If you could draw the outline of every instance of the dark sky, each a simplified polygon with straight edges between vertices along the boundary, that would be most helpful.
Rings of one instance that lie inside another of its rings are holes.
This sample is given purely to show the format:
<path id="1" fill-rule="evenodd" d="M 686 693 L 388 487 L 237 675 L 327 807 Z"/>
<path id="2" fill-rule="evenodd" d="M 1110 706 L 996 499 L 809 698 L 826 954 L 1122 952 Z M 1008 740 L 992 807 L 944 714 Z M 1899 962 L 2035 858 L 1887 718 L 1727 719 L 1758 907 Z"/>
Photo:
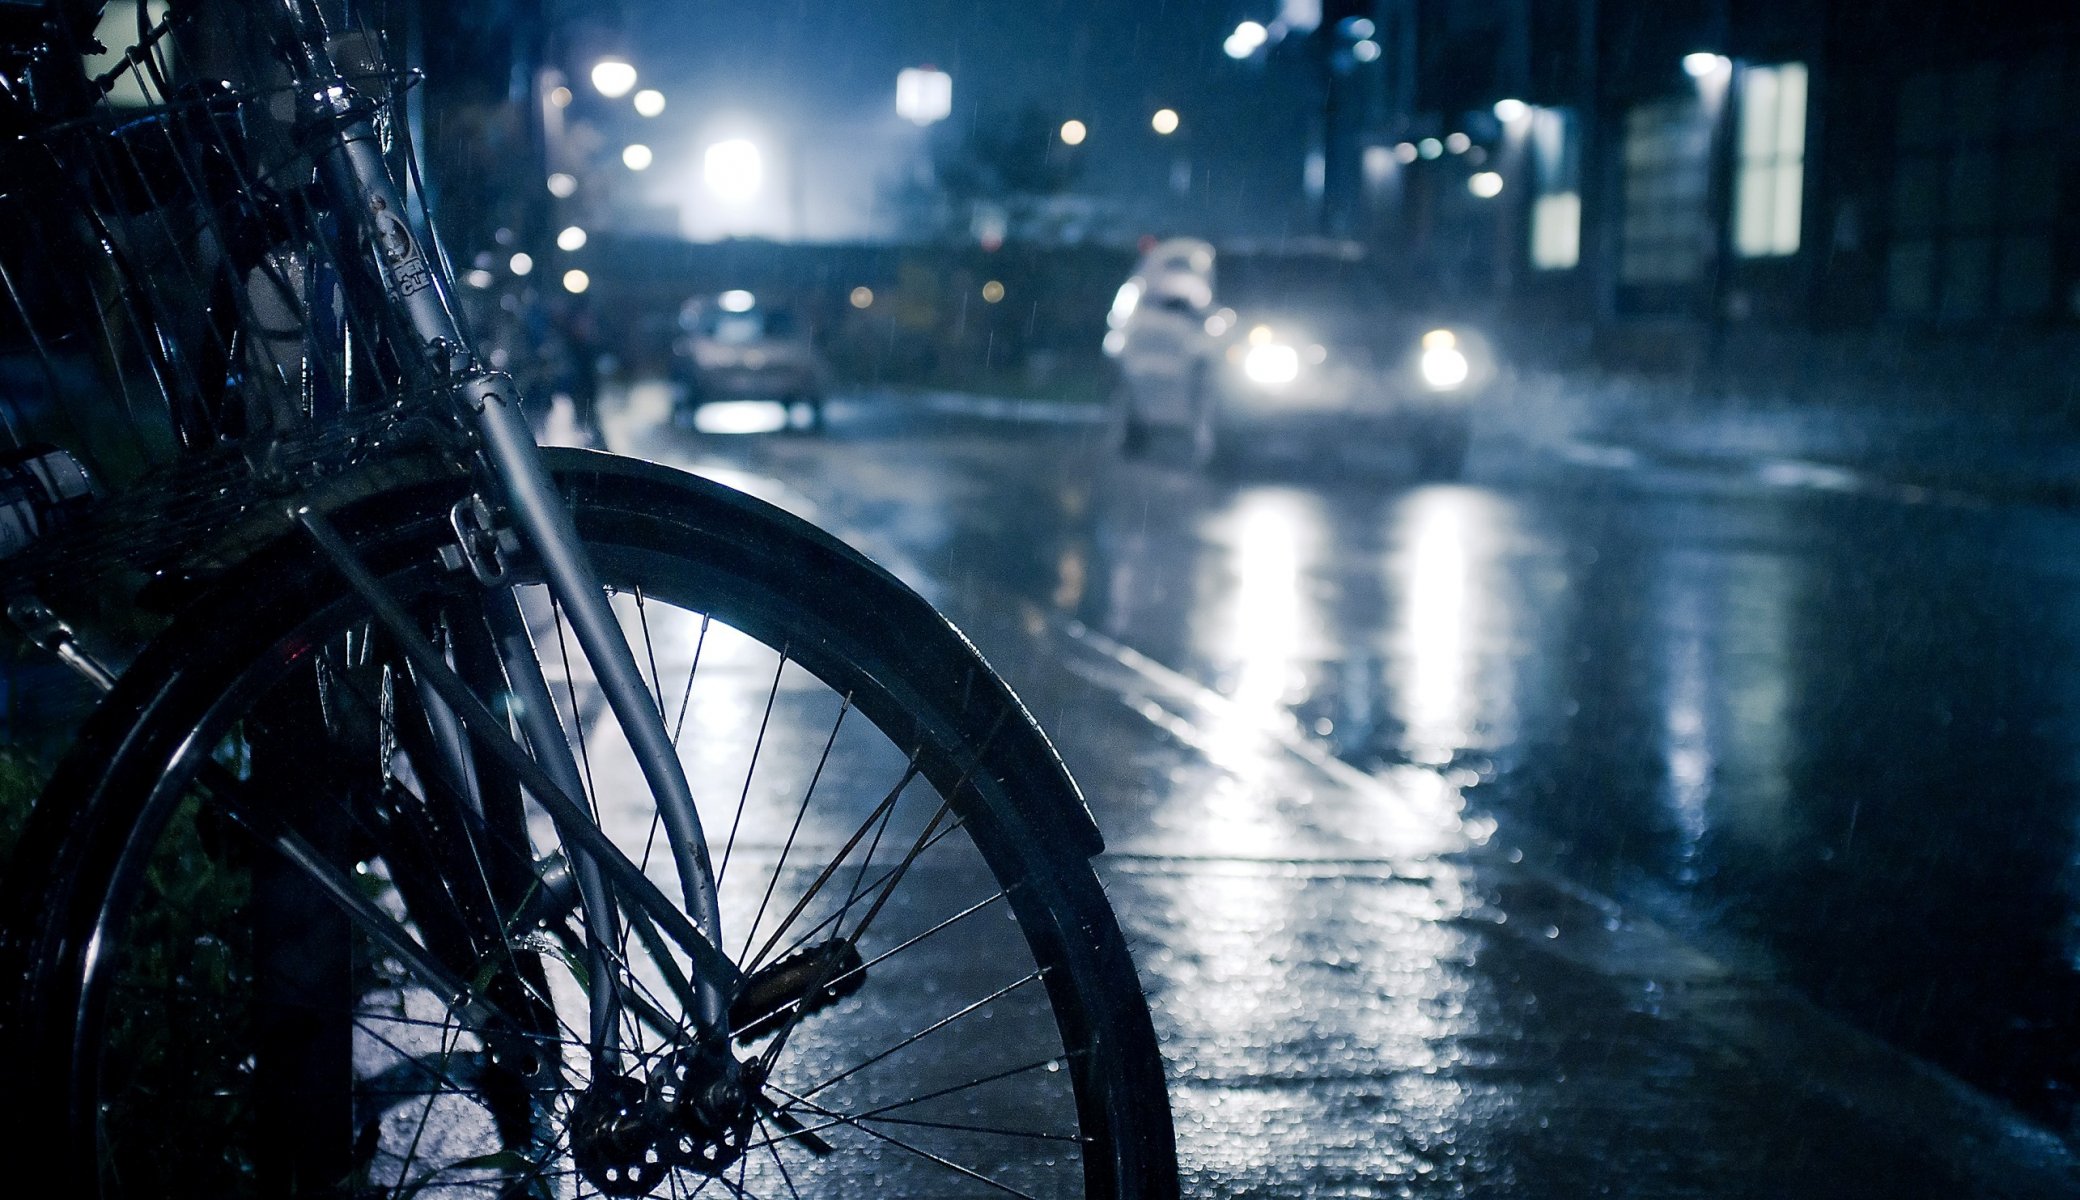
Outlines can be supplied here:
<path id="1" fill-rule="evenodd" d="M 625 0 L 624 50 L 644 79 L 671 97 L 669 112 L 648 127 L 661 155 L 651 186 L 660 196 L 686 185 L 667 172 L 667 145 L 696 146 L 735 121 L 764 139 L 787 143 L 805 182 L 808 236 L 840 236 L 885 176 L 900 173 L 923 139 L 893 115 L 894 76 L 902 67 L 935 64 L 953 76 L 955 115 L 935 136 L 948 137 L 963 122 L 996 122 L 1029 105 L 1083 120 L 1090 128 L 1082 190 L 1159 210 L 1179 158 L 1191 163 L 1195 191 L 1148 221 L 1172 221 L 1180 233 L 1232 204 L 1262 211 L 1270 200 L 1258 179 L 1297 180 L 1301 167 L 1297 99 L 1260 68 L 1227 60 L 1220 45 L 1239 19 L 1272 17 L 1269 0 L 918 0 L 874 5 L 821 0 Z M 1175 108 L 1184 118 L 1179 136 L 1160 139 L 1148 125 L 1159 107 Z"/>

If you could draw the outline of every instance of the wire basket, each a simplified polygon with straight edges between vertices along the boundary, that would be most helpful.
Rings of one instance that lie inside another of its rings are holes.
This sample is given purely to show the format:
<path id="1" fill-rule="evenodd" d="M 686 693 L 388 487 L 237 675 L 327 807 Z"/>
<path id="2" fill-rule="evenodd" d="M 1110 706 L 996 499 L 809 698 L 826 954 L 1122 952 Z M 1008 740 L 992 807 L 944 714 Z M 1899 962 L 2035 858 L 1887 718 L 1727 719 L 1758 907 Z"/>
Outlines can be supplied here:
<path id="1" fill-rule="evenodd" d="M 295 96 L 261 67 L 253 84 L 223 83 L 213 67 L 244 58 L 239 41 L 257 36 L 175 16 L 140 28 L 136 45 L 91 84 L 92 106 L 0 145 L 0 435 L 16 448 L 51 442 L 78 453 L 101 480 L 121 486 L 186 459 L 245 456 L 357 410 L 398 405 L 404 383 L 385 334 L 390 315 L 360 277 L 371 269 L 357 230 L 320 204 L 310 141 L 294 122 Z M 363 31 L 334 48 L 402 180 L 417 184 L 402 110 L 410 79 L 381 69 L 377 39 Z M 422 188 L 405 189 L 423 208 Z"/>

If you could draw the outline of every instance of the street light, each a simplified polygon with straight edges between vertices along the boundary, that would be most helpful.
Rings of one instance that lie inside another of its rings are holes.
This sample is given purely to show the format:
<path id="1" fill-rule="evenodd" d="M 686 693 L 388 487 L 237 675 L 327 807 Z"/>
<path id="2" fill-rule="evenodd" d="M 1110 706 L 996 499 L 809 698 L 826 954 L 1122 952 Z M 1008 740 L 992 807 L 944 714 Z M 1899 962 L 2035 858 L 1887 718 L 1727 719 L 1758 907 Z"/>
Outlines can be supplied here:
<path id="1" fill-rule="evenodd" d="M 1073 146 L 1079 145 L 1085 141 L 1088 131 L 1087 126 L 1079 120 L 1072 119 L 1064 122 L 1059 131 L 1060 140 L 1066 145 Z"/>
<path id="2" fill-rule="evenodd" d="M 587 243 L 588 237 L 586 230 L 579 226 L 573 225 L 565 228 L 557 234 L 556 243 L 559 249 L 568 252 L 574 252 L 580 249 Z"/>
<path id="3" fill-rule="evenodd" d="M 592 84 L 600 94 L 610 99 L 618 99 L 633 89 L 637 80 L 637 70 L 626 61 L 614 57 L 600 60 L 593 68 L 590 75 Z"/>
<path id="4" fill-rule="evenodd" d="M 546 182 L 547 190 L 557 199 L 566 199 L 573 195 L 577 189 L 577 179 L 572 175 L 561 171 L 549 175 Z"/>
<path id="5" fill-rule="evenodd" d="M 645 89 L 634 94 L 633 105 L 638 114 L 646 118 L 659 116 L 666 108 L 666 99 L 660 91 L 653 89 Z"/>
<path id="6" fill-rule="evenodd" d="M 1498 172 L 1488 171 L 1476 172 L 1468 178 L 1468 191 L 1476 197 L 1484 199 L 1493 198 L 1501 193 L 1504 187 L 1503 177 Z"/>
<path id="7" fill-rule="evenodd" d="M 1173 133 L 1179 128 L 1180 118 L 1174 110 L 1167 108 L 1163 108 L 1156 111 L 1151 118 L 1151 126 L 1157 134 L 1166 136 Z"/>
<path id="8" fill-rule="evenodd" d="M 636 143 L 625 147 L 622 153 L 622 159 L 626 167 L 633 171 L 642 171 L 651 166 L 654 160 L 653 152 L 647 145 Z"/>
<path id="9" fill-rule="evenodd" d="M 1530 109 L 1526 103 L 1518 99 L 1506 98 L 1496 102 L 1492 111 L 1498 121 L 1507 125 L 1522 119 L 1529 115 Z"/>
<path id="10" fill-rule="evenodd" d="M 952 83 L 950 75 L 931 66 L 902 69 L 897 76 L 896 111 L 900 117 L 922 127 L 946 118 L 951 113 Z"/>
<path id="11" fill-rule="evenodd" d="M 1703 79 L 1713 75 L 1731 66 L 1731 60 L 1721 55 L 1706 51 L 1687 53 L 1682 60 L 1683 70 L 1692 78 Z"/>
<path id="12" fill-rule="evenodd" d="M 703 179 L 710 192 L 725 203 L 743 204 L 756 197 L 763 185 L 763 167 L 762 154 L 756 144 L 746 138 L 733 138 L 715 142 L 707 147 L 703 161 Z"/>
<path id="13" fill-rule="evenodd" d="M 1256 21 L 1242 21 L 1223 43 L 1223 50 L 1230 58 L 1239 60 L 1248 58 L 1266 43 L 1269 35 L 1266 27 Z"/>

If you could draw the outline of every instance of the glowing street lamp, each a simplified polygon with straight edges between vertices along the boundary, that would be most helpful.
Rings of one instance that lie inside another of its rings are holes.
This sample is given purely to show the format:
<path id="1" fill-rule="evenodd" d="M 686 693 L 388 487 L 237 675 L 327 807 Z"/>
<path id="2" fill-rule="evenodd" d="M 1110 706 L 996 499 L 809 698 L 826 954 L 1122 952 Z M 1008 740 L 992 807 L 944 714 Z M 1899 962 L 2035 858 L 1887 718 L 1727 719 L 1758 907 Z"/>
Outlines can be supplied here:
<path id="1" fill-rule="evenodd" d="M 637 70 L 626 61 L 616 58 L 608 58 L 600 61 L 593 67 L 590 76 L 594 88 L 602 95 L 609 99 L 617 99 L 629 93 L 634 87 L 637 80 Z"/>
<path id="2" fill-rule="evenodd" d="M 1255 21 L 1242 21 L 1223 43 L 1224 52 L 1232 59 L 1240 60 L 1248 58 L 1267 42 L 1269 34 L 1265 26 Z"/>
<path id="3" fill-rule="evenodd" d="M 903 69 L 898 75 L 895 106 L 900 117 L 922 127 L 946 118 L 951 113 L 952 83 L 950 75 L 931 66 Z"/>
<path id="4" fill-rule="evenodd" d="M 1731 66 L 1731 60 L 1721 55 L 1706 51 L 1687 53 L 1682 60 L 1683 70 L 1691 77 L 1697 79 L 1705 79 Z"/>
<path id="5" fill-rule="evenodd" d="M 1180 124 L 1180 117 L 1173 109 L 1163 108 L 1156 111 L 1151 118 L 1151 126 L 1157 134 L 1166 136 L 1176 132 Z"/>
<path id="6" fill-rule="evenodd" d="M 703 179 L 710 192 L 718 199 L 729 204 L 743 204 L 755 198 L 763 187 L 763 156 L 757 145 L 746 138 L 732 138 L 713 143 L 706 148 L 703 161 Z"/>
<path id="7" fill-rule="evenodd" d="M 642 171 L 651 166 L 654 160 L 654 154 L 647 145 L 636 143 L 625 147 L 622 153 L 622 159 L 626 167 L 633 171 Z"/>
<path id="8" fill-rule="evenodd" d="M 1088 133 L 1087 126 L 1080 120 L 1072 119 L 1064 122 L 1059 131 L 1060 140 L 1065 144 L 1071 146 L 1079 145 L 1085 141 Z"/>
<path id="9" fill-rule="evenodd" d="M 638 114 L 647 118 L 659 116 L 666 108 L 666 100 L 662 92 L 655 89 L 645 89 L 634 94 L 633 105 Z"/>

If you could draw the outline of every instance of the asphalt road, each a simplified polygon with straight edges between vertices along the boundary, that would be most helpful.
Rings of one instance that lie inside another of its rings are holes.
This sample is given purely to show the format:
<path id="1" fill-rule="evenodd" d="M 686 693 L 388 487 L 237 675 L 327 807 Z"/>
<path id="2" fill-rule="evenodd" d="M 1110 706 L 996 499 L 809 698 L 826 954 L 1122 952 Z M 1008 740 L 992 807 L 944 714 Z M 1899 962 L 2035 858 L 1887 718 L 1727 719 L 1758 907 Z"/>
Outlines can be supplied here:
<path id="1" fill-rule="evenodd" d="M 836 403 L 829 433 L 695 433 L 670 426 L 661 389 L 639 388 L 606 412 L 612 447 L 686 465 L 799 511 L 859 545 L 941 605 L 1023 693 L 1086 789 L 1110 840 L 1101 868 L 1133 942 L 1164 1042 L 1189 1185 L 1199 1195 L 2027 1196 L 2080 1194 L 2073 1154 L 2076 838 L 2074 517 L 2048 508 L 1947 504 L 1800 471 L 1701 469 L 1615 449 L 1482 439 L 1465 483 L 1413 485 L 1390 455 L 1344 454 L 1332 473 L 1306 454 L 1223 479 L 1200 478 L 1164 454 L 1118 463 L 1073 406 L 863 395 Z"/>

